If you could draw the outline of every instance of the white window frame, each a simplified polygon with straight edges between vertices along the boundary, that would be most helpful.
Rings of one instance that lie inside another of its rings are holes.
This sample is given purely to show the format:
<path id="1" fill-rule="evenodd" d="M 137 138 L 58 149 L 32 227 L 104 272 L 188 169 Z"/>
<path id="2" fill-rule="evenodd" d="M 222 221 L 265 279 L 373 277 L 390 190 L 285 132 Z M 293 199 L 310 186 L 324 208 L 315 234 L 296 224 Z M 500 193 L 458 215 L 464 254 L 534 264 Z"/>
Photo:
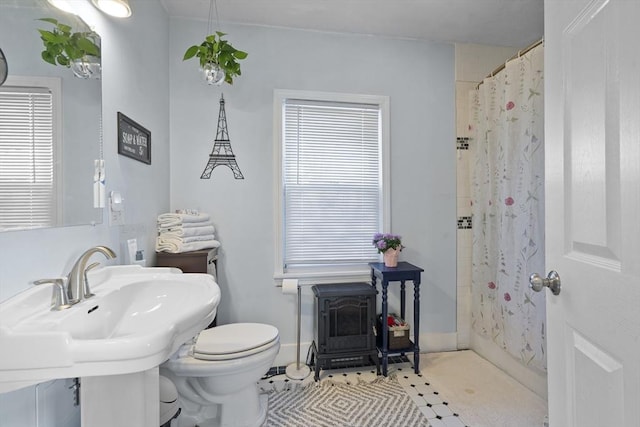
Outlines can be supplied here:
<path id="1" fill-rule="evenodd" d="M 389 109 L 390 101 L 388 96 L 309 91 L 288 90 L 275 89 L 274 94 L 274 193 L 274 229 L 275 233 L 274 246 L 274 279 L 277 285 L 285 278 L 297 278 L 303 283 L 318 283 L 364 281 L 370 280 L 370 270 L 367 265 L 357 266 L 316 267 L 298 268 L 284 271 L 284 212 L 283 205 L 284 199 L 282 149 L 284 116 L 283 118 L 283 105 L 287 99 L 379 105 L 381 115 L 381 179 L 382 189 L 381 196 L 382 222 L 383 232 L 390 230 L 390 125 L 390 116 Z"/>
<path id="2" fill-rule="evenodd" d="M 32 76 L 27 76 L 9 75 L 3 85 L 4 87 L 43 88 L 52 94 L 52 127 L 53 133 L 52 137 L 53 143 L 53 173 L 54 185 L 53 189 L 54 195 L 54 219 L 55 223 L 43 227 L 59 226 L 62 222 L 63 214 L 63 198 L 62 189 L 63 178 L 62 158 L 63 154 L 62 121 L 62 82 L 60 77 Z M 28 226 L 23 227 L 17 227 L 7 228 L 7 231 L 11 230 L 30 229 L 35 227 Z"/>

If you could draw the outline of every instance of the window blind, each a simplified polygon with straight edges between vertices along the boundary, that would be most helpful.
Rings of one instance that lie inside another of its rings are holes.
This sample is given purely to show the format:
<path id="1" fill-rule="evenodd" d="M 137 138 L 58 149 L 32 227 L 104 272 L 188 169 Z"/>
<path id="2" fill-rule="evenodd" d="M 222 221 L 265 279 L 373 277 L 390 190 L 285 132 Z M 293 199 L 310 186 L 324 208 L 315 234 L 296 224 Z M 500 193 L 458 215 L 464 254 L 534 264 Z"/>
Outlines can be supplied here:
<path id="1" fill-rule="evenodd" d="M 0 228 L 41 227 L 55 225 L 56 206 L 54 177 L 53 97 L 51 92 L 45 88 L 35 87 L 1 87 L 0 92 L 0 156 L 3 160 L 0 164 Z"/>
<path id="2" fill-rule="evenodd" d="M 287 99 L 283 106 L 283 122 L 284 255 L 283 259 L 285 268 L 309 266 L 364 263 L 377 260 L 377 253 L 372 244 L 372 236 L 381 229 L 381 190 L 381 114 L 379 105 L 357 104 Z"/>

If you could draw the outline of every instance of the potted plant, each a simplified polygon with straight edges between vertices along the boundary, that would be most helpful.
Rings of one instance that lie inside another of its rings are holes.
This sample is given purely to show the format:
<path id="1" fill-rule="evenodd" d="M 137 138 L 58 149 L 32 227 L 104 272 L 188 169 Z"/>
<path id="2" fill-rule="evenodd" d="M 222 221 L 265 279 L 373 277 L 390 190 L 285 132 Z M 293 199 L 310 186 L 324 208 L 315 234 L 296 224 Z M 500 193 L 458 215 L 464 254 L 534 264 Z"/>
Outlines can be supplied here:
<path id="1" fill-rule="evenodd" d="M 397 265 L 399 252 L 402 250 L 403 246 L 401 242 L 401 236 L 388 233 L 376 233 L 373 238 L 373 245 L 377 248 L 378 252 L 383 254 L 385 266 L 390 267 L 396 267 Z"/>
<path id="2" fill-rule="evenodd" d="M 53 65 L 60 65 L 73 69 L 74 74 L 82 78 L 95 77 L 99 77 L 101 51 L 99 46 L 98 35 L 94 32 L 72 32 L 72 28 L 68 25 L 64 24 L 53 18 L 41 18 L 40 21 L 51 23 L 54 27 L 52 31 L 38 29 L 45 48 L 41 54 L 43 60 Z"/>
<path id="3" fill-rule="evenodd" d="M 188 48 L 184 55 L 183 60 L 187 60 L 195 57 L 199 58 L 201 68 L 205 74 L 205 78 L 209 84 L 218 84 L 224 81 L 229 84 L 233 84 L 233 77 L 241 75 L 240 63 L 237 61 L 245 59 L 248 55 L 247 53 L 236 49 L 226 40 L 222 38 L 227 34 L 217 31 L 214 34 L 208 35 L 200 45 L 194 45 Z"/>

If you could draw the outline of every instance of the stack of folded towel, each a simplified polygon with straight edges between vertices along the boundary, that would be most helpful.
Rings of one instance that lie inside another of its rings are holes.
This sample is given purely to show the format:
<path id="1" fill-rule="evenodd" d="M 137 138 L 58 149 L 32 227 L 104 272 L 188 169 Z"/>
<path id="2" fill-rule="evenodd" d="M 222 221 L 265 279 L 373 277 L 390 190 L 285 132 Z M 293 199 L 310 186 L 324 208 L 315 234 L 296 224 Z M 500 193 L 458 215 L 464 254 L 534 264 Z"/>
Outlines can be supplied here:
<path id="1" fill-rule="evenodd" d="M 156 251 L 160 252 L 179 253 L 220 247 L 220 243 L 215 238 L 215 229 L 208 214 L 193 212 L 188 213 L 167 213 L 159 215 L 157 219 L 158 232 L 156 244 Z"/>

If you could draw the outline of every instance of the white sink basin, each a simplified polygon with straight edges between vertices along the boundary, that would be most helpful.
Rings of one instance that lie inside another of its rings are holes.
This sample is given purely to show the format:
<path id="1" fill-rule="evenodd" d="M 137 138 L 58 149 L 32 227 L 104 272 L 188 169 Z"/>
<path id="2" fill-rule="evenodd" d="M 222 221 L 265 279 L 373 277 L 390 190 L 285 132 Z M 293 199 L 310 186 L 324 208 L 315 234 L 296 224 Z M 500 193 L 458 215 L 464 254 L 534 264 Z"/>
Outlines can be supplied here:
<path id="1" fill-rule="evenodd" d="M 5 392 L 36 383 L 58 378 L 127 374 L 146 370 L 161 364 L 181 345 L 207 326 L 214 318 L 220 298 L 220 289 L 211 276 L 206 274 L 182 274 L 180 270 L 171 268 L 143 268 L 139 266 L 111 266 L 90 271 L 87 276 L 94 296 L 63 311 L 50 311 L 52 285 L 35 286 L 0 304 L 0 392 Z"/>

